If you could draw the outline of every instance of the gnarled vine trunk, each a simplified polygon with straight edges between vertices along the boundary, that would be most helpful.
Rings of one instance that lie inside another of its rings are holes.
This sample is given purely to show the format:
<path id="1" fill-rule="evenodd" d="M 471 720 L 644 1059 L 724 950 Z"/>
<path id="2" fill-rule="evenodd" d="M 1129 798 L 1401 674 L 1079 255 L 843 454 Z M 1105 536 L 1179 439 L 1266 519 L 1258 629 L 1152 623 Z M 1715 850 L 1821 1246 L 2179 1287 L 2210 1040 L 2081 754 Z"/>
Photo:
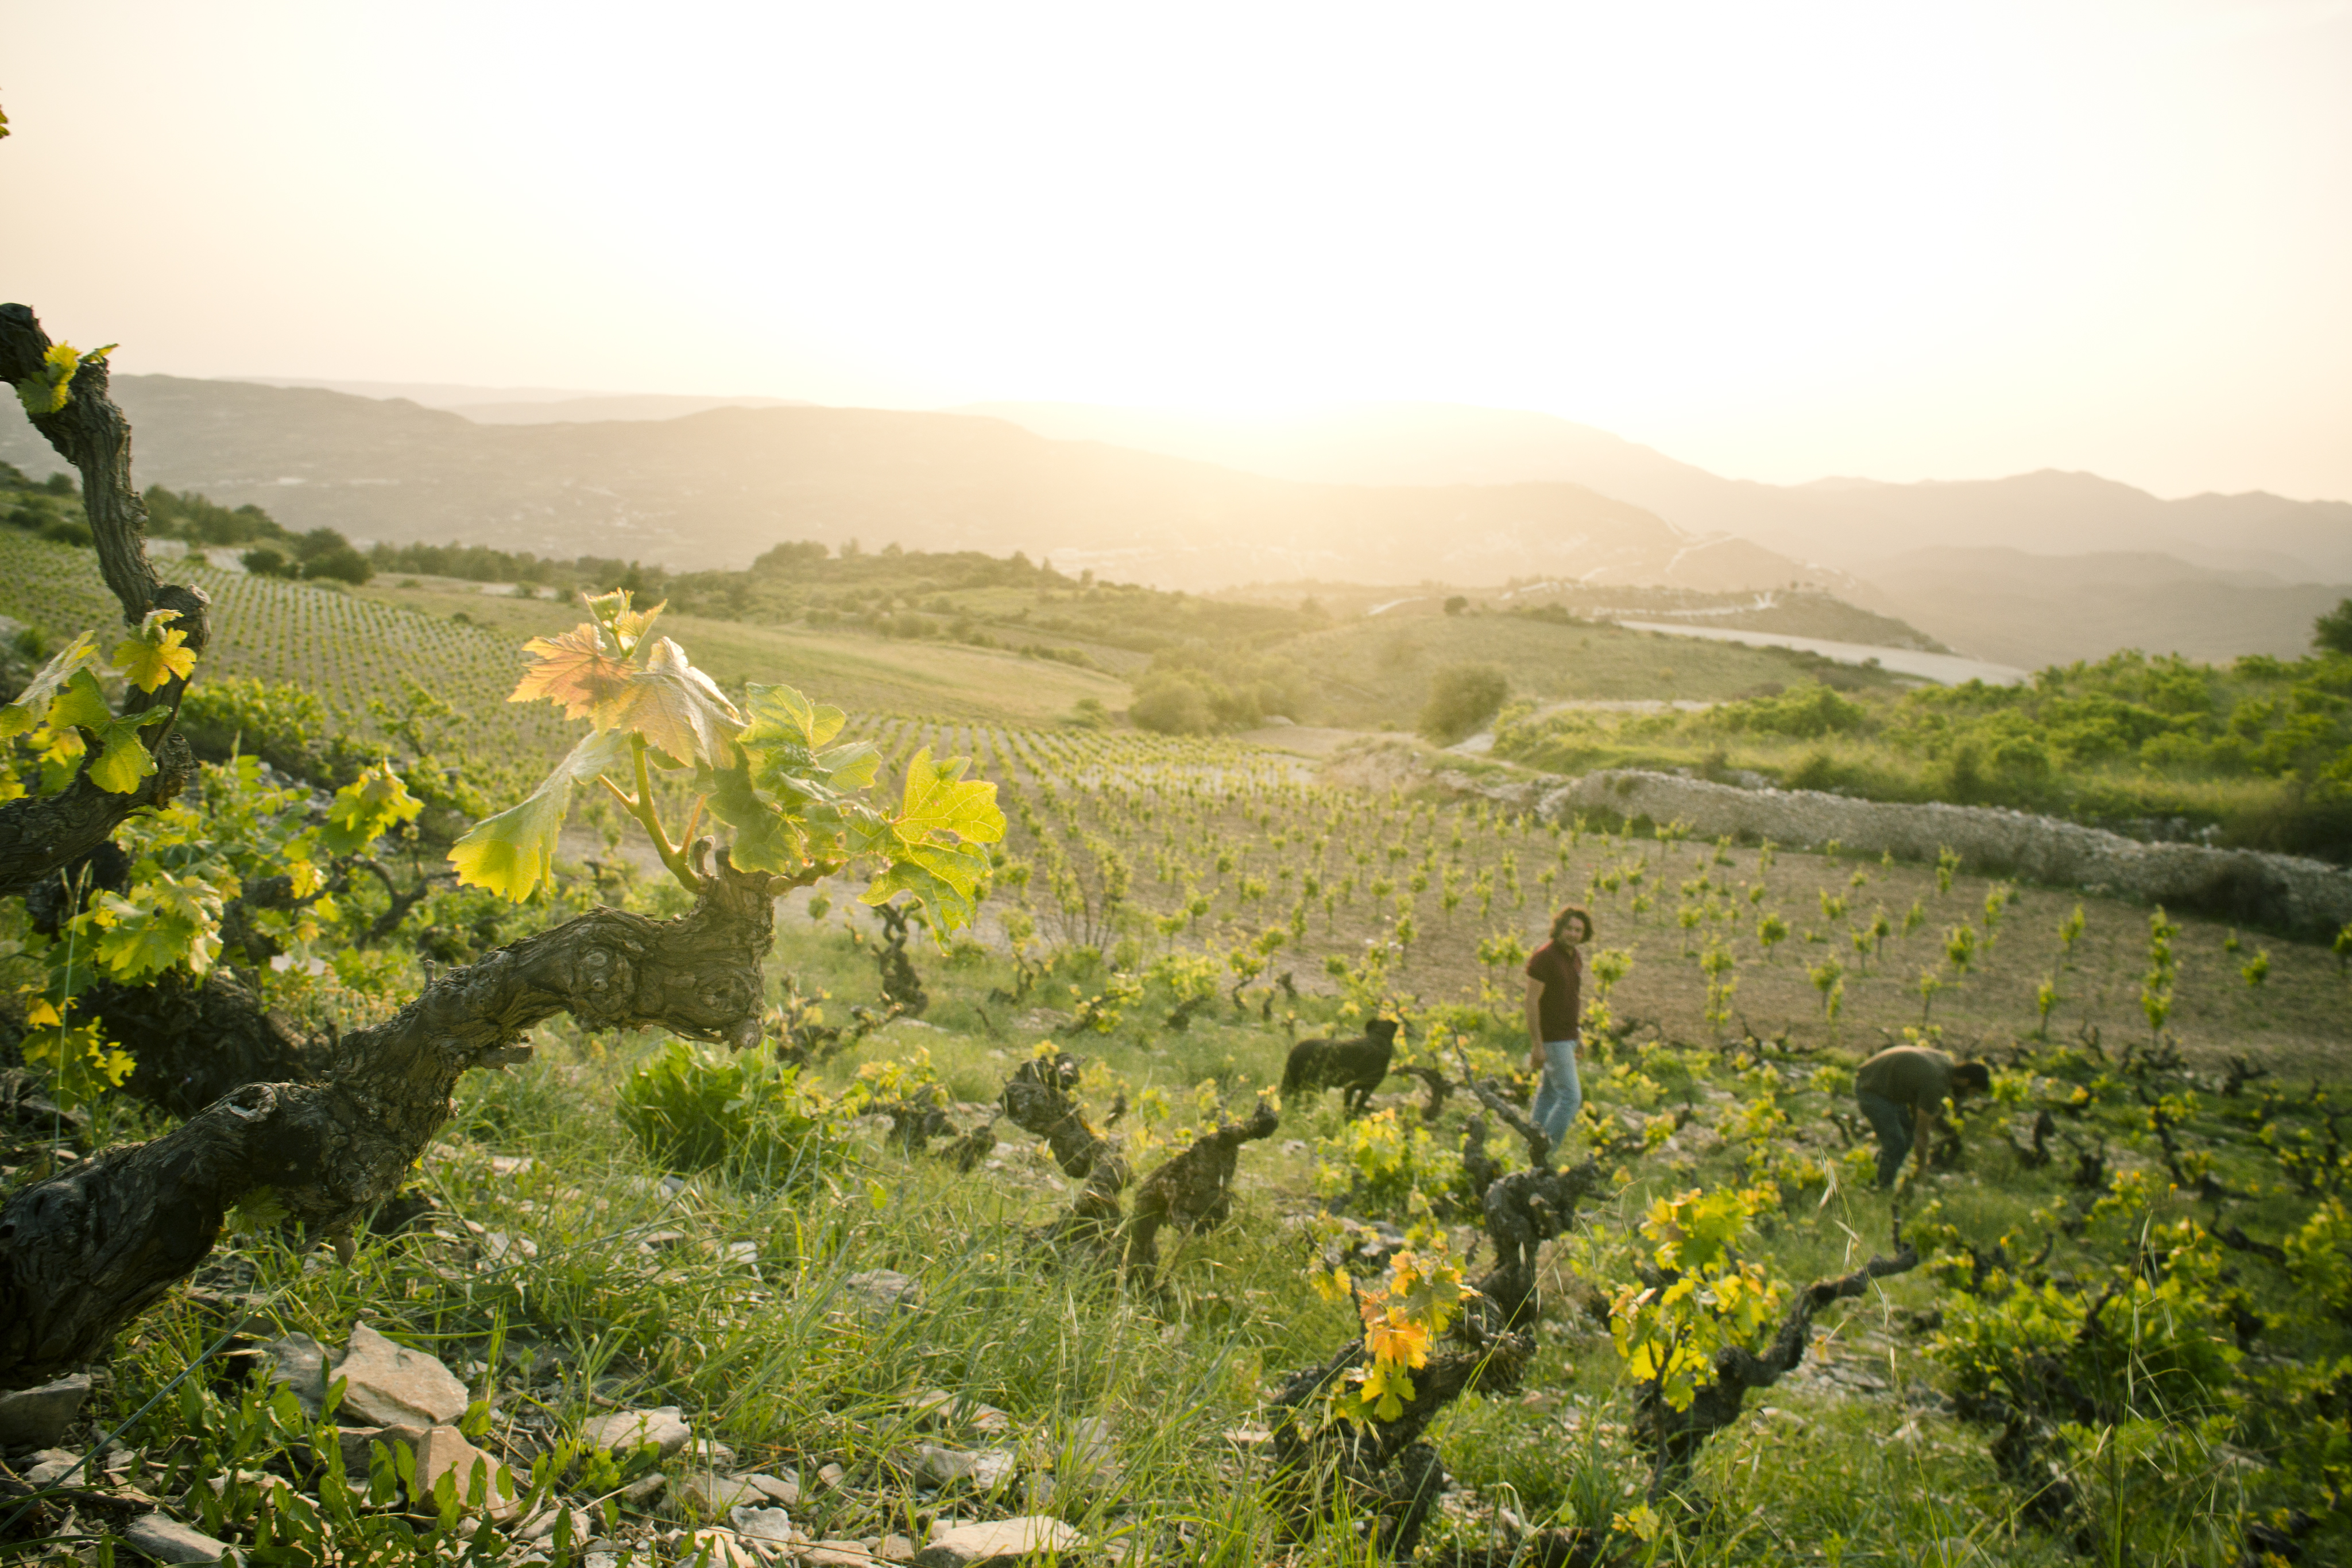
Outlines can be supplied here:
<path id="1" fill-rule="evenodd" d="M 776 877 L 741 872 L 698 845 L 698 895 L 689 913 L 667 922 L 602 908 L 438 975 L 389 1021 L 317 1045 L 292 1040 L 233 979 L 109 988 L 98 999 L 110 1029 L 150 1074 L 155 1101 L 194 1111 L 183 1125 L 155 1141 L 112 1150 L 17 1193 L 0 1211 L 0 1388 L 27 1386 L 103 1354 L 113 1335 L 205 1259 L 230 1207 L 264 1186 L 309 1227 L 336 1234 L 367 1207 L 388 1197 L 450 1113 L 450 1092 L 465 1071 L 525 1060 L 530 1028 L 561 1012 L 593 1029 L 653 1027 L 742 1047 L 757 1041 Z M 195 589 L 160 583 L 144 554 L 144 510 L 131 480 L 129 424 L 107 395 L 106 369 L 96 362 L 77 372 L 66 407 L 33 422 L 82 475 L 84 502 L 107 582 L 133 625 L 152 608 L 173 608 L 193 648 L 207 641 L 206 601 Z M 96 849 L 136 810 L 170 799 L 194 772 L 185 744 L 171 737 L 140 792 L 112 796 L 82 780 L 59 796 L 0 803 L 0 894 L 34 892 Z M 0 306 L 0 378 L 13 382 L 38 373 L 49 341 L 28 308 Z M 177 702 L 176 682 L 125 699 L 134 708 Z"/>

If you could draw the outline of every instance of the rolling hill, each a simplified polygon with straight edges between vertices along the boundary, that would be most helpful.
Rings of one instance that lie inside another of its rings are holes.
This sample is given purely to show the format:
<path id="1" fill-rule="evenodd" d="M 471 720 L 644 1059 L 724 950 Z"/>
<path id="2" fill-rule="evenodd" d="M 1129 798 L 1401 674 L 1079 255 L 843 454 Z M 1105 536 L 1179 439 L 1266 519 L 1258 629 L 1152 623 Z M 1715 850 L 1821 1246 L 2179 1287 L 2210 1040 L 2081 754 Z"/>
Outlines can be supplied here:
<path id="1" fill-rule="evenodd" d="M 1995 480 L 1895 484 L 1847 477 L 1787 486 L 1725 478 L 1608 433 L 1547 414 L 1441 404 L 1370 403 L 1276 423 L 1243 423 L 1159 411 L 1057 403 L 997 402 L 971 407 L 1051 436 L 1113 442 L 1300 481 L 1382 485 L 1575 483 L 1644 508 L 1692 533 L 1728 533 L 1784 555 L 1868 575 L 1870 562 L 1927 546 L 2000 547 L 2053 554 L 2156 550 L 2198 567 L 2268 572 L 2283 582 L 2352 582 L 2352 501 L 2300 501 L 2263 493 L 2165 499 L 2095 475 L 2044 471 Z"/>
<path id="2" fill-rule="evenodd" d="M 320 389 L 126 375 L 112 383 L 135 428 L 140 478 L 232 504 L 257 501 L 291 528 L 335 527 L 357 540 L 460 540 L 567 558 L 588 552 L 694 568 L 743 563 L 782 539 L 1051 555 L 1057 564 L 1167 587 L 1207 588 L 1255 579 L 1493 581 L 1517 575 L 1724 589 L 1772 587 L 1824 575 L 1747 540 L 1701 538 L 1638 507 L 1566 483 L 1390 486 L 1301 483 L 1093 443 L 1050 440 L 999 419 L 970 415 L 815 407 L 722 408 L 663 421 L 483 425 L 449 412 Z M 0 457 L 41 474 L 55 463 L 28 425 L 0 425 Z"/>

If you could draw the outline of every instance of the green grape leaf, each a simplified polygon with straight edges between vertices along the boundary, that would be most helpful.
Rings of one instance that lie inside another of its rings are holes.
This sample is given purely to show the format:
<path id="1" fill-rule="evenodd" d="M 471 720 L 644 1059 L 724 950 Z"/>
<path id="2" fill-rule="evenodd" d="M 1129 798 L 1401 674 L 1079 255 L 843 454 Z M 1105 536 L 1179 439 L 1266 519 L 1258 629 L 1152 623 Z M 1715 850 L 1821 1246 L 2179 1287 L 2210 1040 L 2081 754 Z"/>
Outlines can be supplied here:
<path id="1" fill-rule="evenodd" d="M 864 789 L 874 782 L 881 758 L 879 749 L 870 742 L 855 742 L 827 748 L 816 754 L 814 760 L 817 768 L 828 775 L 829 783 L 837 790 L 847 792 Z"/>
<path id="2" fill-rule="evenodd" d="M 802 828 L 754 784 L 743 747 L 736 747 L 733 765 L 721 768 L 705 768 L 698 780 L 711 815 L 735 830 L 730 853 L 732 864 L 746 870 L 786 873 L 799 871 L 808 862 L 808 837 Z"/>
<path id="3" fill-rule="evenodd" d="M 654 639 L 646 666 L 632 681 L 622 727 L 644 737 L 649 746 L 680 767 L 704 763 L 715 765 L 725 759 L 727 743 L 744 727 L 741 716 L 713 681 L 689 663 L 682 649 L 671 638 Z"/>
<path id="4" fill-rule="evenodd" d="M 30 416 L 60 413 L 69 400 L 71 384 L 76 374 L 84 366 L 104 360 L 117 345 L 110 344 L 84 355 L 63 342 L 52 345 L 45 354 L 41 371 L 15 383 L 21 402 Z"/>
<path id="5" fill-rule="evenodd" d="M 114 714 L 95 677 L 85 668 L 74 672 L 52 701 L 47 720 L 51 728 L 78 727 L 100 731 L 114 720 Z"/>
<path id="6" fill-rule="evenodd" d="M 624 769 L 633 755 L 627 735 L 619 731 L 605 731 L 583 738 L 525 801 L 477 823 L 454 843 L 448 857 L 461 883 L 488 888 L 512 901 L 521 903 L 551 874 L 558 837 L 574 787 L 590 785 L 606 769 Z"/>
<path id="7" fill-rule="evenodd" d="M 197 976 L 205 973 L 222 946 L 217 934 L 222 909 L 222 897 L 211 884 L 194 876 L 180 877 L 147 860 L 138 863 L 129 895 L 105 894 L 100 901 L 99 961 L 119 978 L 132 982 L 184 964 Z"/>
<path id="8" fill-rule="evenodd" d="M 908 761 L 901 808 L 893 826 L 898 835 L 910 845 L 939 832 L 950 832 L 963 841 L 992 843 L 1003 838 L 1006 820 L 995 804 L 995 784 L 961 781 L 969 759 L 955 758 L 935 767 L 928 746 Z"/>
<path id="9" fill-rule="evenodd" d="M 667 637 L 646 640 L 646 632 L 660 610 L 641 613 L 627 610 L 625 592 L 589 601 L 600 618 L 554 638 L 534 638 L 525 645 L 531 660 L 509 701 L 551 700 L 571 718 L 586 717 L 598 731 L 626 731 L 640 735 L 671 766 L 723 765 L 726 742 L 743 728 L 743 717 L 713 682 L 690 664 L 680 646 Z"/>
<path id="10" fill-rule="evenodd" d="M 0 707 L 0 739 L 6 739 L 26 732 L 41 723 L 53 699 L 74 674 L 93 664 L 97 657 L 94 633 L 85 630 L 44 665 L 9 704 Z"/>
<path id="11" fill-rule="evenodd" d="M 103 748 L 98 757 L 87 764 L 86 772 L 91 782 L 109 792 L 129 794 L 138 788 L 142 780 L 156 771 L 156 762 L 139 736 L 140 725 L 134 720 L 110 720 L 100 732 Z"/>
<path id="12" fill-rule="evenodd" d="M 634 669 L 626 658 L 611 648 L 598 625 L 583 622 L 572 632 L 551 638 L 533 638 L 524 644 L 531 660 L 508 700 L 518 703 L 543 698 L 557 703 L 570 720 L 586 717 L 600 730 L 614 727 L 618 721 Z"/>
<path id="13" fill-rule="evenodd" d="M 150 610 L 138 631 L 116 645 L 111 661 L 131 683 L 150 694 L 173 678 L 185 679 L 193 674 L 196 661 L 194 651 L 185 648 L 186 632 L 169 624 L 180 617 L 175 610 Z"/>
<path id="14" fill-rule="evenodd" d="M 978 910 L 970 876 L 952 880 L 937 873 L 932 866 L 912 858 L 895 862 L 875 879 L 859 899 L 869 906 L 882 904 L 902 892 L 925 908 L 937 933 L 967 927 Z M 981 852 L 981 871 L 985 869 L 985 852 Z"/>
<path id="15" fill-rule="evenodd" d="M 165 710 L 152 710 L 117 718 L 90 671 L 86 667 L 74 672 L 50 703 L 47 723 L 53 730 L 86 730 L 98 738 L 100 754 L 85 765 L 91 782 L 110 792 L 129 793 L 157 768 L 154 760 L 139 737 L 141 729 L 168 716 Z"/>
<path id="16" fill-rule="evenodd" d="M 422 802 L 409 793 L 402 780 L 385 762 L 364 771 L 358 779 L 337 791 L 319 839 L 321 845 L 330 854 L 347 855 L 362 851 L 396 824 L 415 820 L 422 809 Z"/>

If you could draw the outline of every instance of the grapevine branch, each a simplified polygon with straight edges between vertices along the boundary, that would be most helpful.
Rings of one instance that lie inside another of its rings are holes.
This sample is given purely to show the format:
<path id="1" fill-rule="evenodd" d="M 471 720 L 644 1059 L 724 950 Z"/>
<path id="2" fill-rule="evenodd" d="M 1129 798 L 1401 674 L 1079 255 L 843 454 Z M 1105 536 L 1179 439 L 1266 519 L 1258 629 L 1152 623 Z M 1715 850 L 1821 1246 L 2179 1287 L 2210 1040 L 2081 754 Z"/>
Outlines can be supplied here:
<path id="1" fill-rule="evenodd" d="M 1780 1326 L 1760 1354 L 1738 1344 L 1724 1346 L 1713 1356 L 1711 1379 L 1698 1390 L 1686 1409 L 1675 1410 L 1664 1398 L 1658 1384 L 1645 1385 L 1637 1399 L 1634 1432 L 1636 1444 L 1652 1454 L 1654 1469 L 1650 1494 L 1654 1500 L 1683 1489 L 1701 1447 L 1716 1433 L 1736 1421 L 1748 1392 L 1771 1386 L 1801 1363 L 1810 1344 L 1813 1315 L 1834 1301 L 1859 1297 L 1876 1280 L 1909 1271 L 1920 1262 L 1916 1249 L 1903 1242 L 1893 1257 L 1874 1256 L 1860 1269 L 1837 1278 L 1814 1281 L 1797 1293 Z"/>
<path id="2" fill-rule="evenodd" d="M 138 626 L 152 609 L 173 610 L 188 650 L 201 653 L 208 640 L 207 599 L 197 588 L 160 582 L 144 552 L 145 508 L 131 480 L 130 424 L 108 395 L 109 370 L 100 359 L 79 367 L 63 409 L 29 415 L 36 427 L 80 474 L 83 503 L 104 579 L 130 625 Z M 179 794 L 196 771 L 194 753 L 173 730 L 152 741 L 158 768 L 128 795 L 105 791 L 84 776 L 56 796 L 25 798 L 0 805 L 0 896 L 29 893 L 108 840 L 120 823 L 140 809 L 165 803 Z M 0 304 L 0 381 L 12 384 L 42 374 L 51 341 L 28 307 Z M 186 682 L 176 676 L 149 694 L 131 687 L 122 703 L 126 713 L 176 706 Z"/>
<path id="3" fill-rule="evenodd" d="M 735 872 L 721 851 L 700 880 L 696 907 L 669 922 L 604 908 L 492 952 L 473 965 L 443 972 L 388 1022 L 345 1034 L 317 1056 L 315 1082 L 242 1084 L 159 1140 L 115 1150 L 20 1192 L 0 1212 L 0 1387 L 29 1385 L 102 1354 L 114 1334 L 205 1258 L 229 1207 L 266 1186 L 290 1215 L 320 1231 L 340 1233 L 363 1208 L 388 1198 L 448 1114 L 455 1081 L 467 1070 L 527 1061 L 530 1028 L 566 1011 L 589 1029 L 660 1027 L 682 1035 L 746 1046 L 760 1034 L 761 963 L 772 936 L 768 875 Z"/>

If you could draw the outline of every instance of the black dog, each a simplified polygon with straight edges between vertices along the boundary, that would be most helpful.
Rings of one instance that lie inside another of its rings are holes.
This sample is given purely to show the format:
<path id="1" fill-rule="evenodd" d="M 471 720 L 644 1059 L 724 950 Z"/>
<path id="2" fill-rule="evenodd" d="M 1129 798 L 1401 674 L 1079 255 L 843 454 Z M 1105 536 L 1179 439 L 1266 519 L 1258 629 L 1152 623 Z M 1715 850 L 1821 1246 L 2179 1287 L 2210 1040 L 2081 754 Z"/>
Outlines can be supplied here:
<path id="1" fill-rule="evenodd" d="M 1368 1021 L 1364 1037 L 1342 1040 L 1313 1040 L 1297 1042 L 1289 1052 L 1280 1091 L 1286 1096 L 1303 1090 L 1316 1092 L 1333 1087 L 1342 1088 L 1344 1113 L 1351 1118 L 1368 1110 L 1370 1097 L 1389 1073 L 1399 1028 L 1396 1020 L 1377 1018 Z"/>

